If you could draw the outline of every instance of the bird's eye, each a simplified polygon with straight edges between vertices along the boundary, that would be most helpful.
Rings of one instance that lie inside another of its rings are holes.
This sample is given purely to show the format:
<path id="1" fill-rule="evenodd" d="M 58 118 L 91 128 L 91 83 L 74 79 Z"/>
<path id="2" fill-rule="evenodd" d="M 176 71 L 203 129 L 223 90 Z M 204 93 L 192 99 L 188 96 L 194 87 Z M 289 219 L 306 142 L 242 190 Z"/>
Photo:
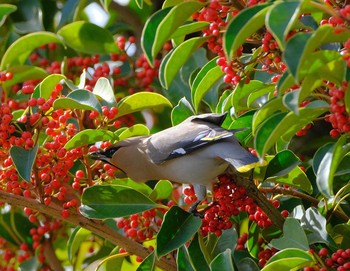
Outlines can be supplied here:
<path id="1" fill-rule="evenodd" d="M 113 147 L 111 148 L 110 148 L 105 151 L 105 155 L 110 158 L 114 155 L 114 153 L 120 148 L 118 147 Z"/>

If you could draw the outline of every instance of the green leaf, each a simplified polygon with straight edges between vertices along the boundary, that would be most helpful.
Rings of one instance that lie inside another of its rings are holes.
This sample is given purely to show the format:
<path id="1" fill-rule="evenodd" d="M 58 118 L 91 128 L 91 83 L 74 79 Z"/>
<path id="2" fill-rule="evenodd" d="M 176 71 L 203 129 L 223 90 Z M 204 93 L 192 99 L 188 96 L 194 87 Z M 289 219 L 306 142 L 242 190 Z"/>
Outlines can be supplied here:
<path id="1" fill-rule="evenodd" d="M 199 108 L 200 103 L 205 95 L 216 82 L 222 78 L 224 74 L 221 70 L 220 65 L 219 67 L 216 63 L 217 58 L 213 58 L 215 59 L 210 60 L 198 73 L 195 78 L 191 87 L 191 93 L 192 101 L 194 108 L 194 109 L 197 113 Z"/>
<path id="2" fill-rule="evenodd" d="M 306 60 L 310 61 L 310 57 L 317 48 L 324 44 L 335 42 L 344 42 L 350 37 L 350 33 L 347 29 L 343 28 L 335 28 L 330 25 L 322 25 L 313 33 L 307 33 L 303 32 L 295 35 L 291 38 L 287 42 L 285 51 L 283 57 L 293 76 L 296 82 L 303 78 L 299 78 L 299 73 L 300 69 Z M 322 50 L 317 53 L 323 54 Z"/>
<path id="3" fill-rule="evenodd" d="M 313 188 L 313 187 L 310 181 L 304 171 L 299 167 L 295 167 L 285 175 L 278 177 L 269 177 L 268 176 L 267 181 L 272 182 L 283 184 L 293 187 L 301 189 L 310 194 L 312 194 Z"/>
<path id="4" fill-rule="evenodd" d="M 161 72 L 159 76 L 164 78 L 159 80 L 164 83 L 163 87 L 167 90 L 182 66 L 186 63 L 189 58 L 207 39 L 206 37 L 196 37 L 185 41 L 175 48 L 169 52 L 170 56 L 166 58 L 166 61 L 162 61 L 161 66 L 165 65 L 164 67 L 160 67 Z"/>
<path id="5" fill-rule="evenodd" d="M 120 134 L 119 131 L 120 129 L 115 132 L 114 134 L 117 138 L 118 136 L 119 141 L 121 141 L 125 139 L 130 137 L 141 136 L 146 136 L 150 134 L 148 127 L 142 124 L 136 124 L 132 126 L 127 128 L 128 129 L 123 129 L 123 130 Z"/>
<path id="6" fill-rule="evenodd" d="M 183 245 L 178 249 L 177 258 L 177 270 L 180 271 L 195 271 L 191 263 L 187 249 L 185 245 Z"/>
<path id="7" fill-rule="evenodd" d="M 310 261 L 314 261 L 313 257 L 308 252 L 301 249 L 295 248 L 287 248 L 285 249 L 280 251 L 275 254 L 269 259 L 268 263 L 271 263 L 275 261 L 287 258 L 303 258 Z"/>
<path id="8" fill-rule="evenodd" d="M 194 22 L 190 22 L 179 27 L 171 36 L 171 38 L 185 37 L 187 35 L 195 32 L 200 31 L 208 27 L 210 23 L 208 22 L 200 21 L 196 21 Z"/>
<path id="9" fill-rule="evenodd" d="M 291 151 L 289 150 L 283 150 L 275 155 L 273 158 L 269 163 L 266 170 L 265 176 L 265 180 L 270 177 L 274 177 L 286 175 L 290 171 L 301 163 L 300 159 Z"/>
<path id="10" fill-rule="evenodd" d="M 68 258 L 70 262 L 73 262 L 73 259 L 76 255 L 80 248 L 82 244 L 86 239 L 87 237 L 91 235 L 91 232 L 88 230 L 77 226 L 71 234 L 68 241 L 67 248 Z"/>
<path id="11" fill-rule="evenodd" d="M 188 248 L 188 251 L 194 267 L 197 270 L 205 271 L 209 271 L 210 270 L 202 249 L 200 244 L 200 240 L 203 241 L 202 238 L 204 238 L 197 233 L 192 240 Z M 203 249 L 206 250 L 205 246 Z"/>
<path id="12" fill-rule="evenodd" d="M 259 244 L 258 242 L 260 235 L 260 230 L 257 224 L 258 223 L 252 223 L 249 228 L 249 233 L 247 243 L 246 243 L 249 254 L 254 258 L 258 259 L 258 253 L 260 252 L 259 248 Z"/>
<path id="13" fill-rule="evenodd" d="M 142 262 L 138 267 L 136 270 L 137 271 L 153 271 L 155 267 L 155 255 L 154 251 L 148 255 Z"/>
<path id="14" fill-rule="evenodd" d="M 271 244 L 279 250 L 281 250 L 289 248 L 295 248 L 304 250 L 308 250 L 309 246 L 307 238 L 305 233 L 299 222 L 295 219 L 290 217 L 288 217 L 285 221 L 283 228 L 283 235 L 281 238 L 277 239 L 272 239 Z"/>
<path id="15" fill-rule="evenodd" d="M 347 89 L 346 89 L 344 97 L 345 108 L 347 113 L 350 114 L 350 84 L 348 83 Z"/>
<path id="16" fill-rule="evenodd" d="M 259 90 L 264 89 L 268 86 L 263 83 L 263 82 L 255 80 L 250 80 L 249 84 L 239 83 L 228 98 L 227 99 L 224 110 L 226 111 L 230 109 L 230 106 L 234 108 L 235 112 L 239 112 L 248 109 L 247 103 L 248 99 L 249 96 L 253 93 Z"/>
<path id="17" fill-rule="evenodd" d="M 301 60 L 303 56 L 303 52 L 306 44 L 311 37 L 312 33 L 299 32 L 289 39 L 286 45 L 286 46 L 285 50 L 283 54 L 283 58 L 291 73 L 294 78 L 295 82 L 299 81 L 298 75 L 300 68 L 301 62 L 302 64 Z"/>
<path id="18" fill-rule="evenodd" d="M 143 110 L 144 109 L 151 108 L 153 109 L 165 106 L 169 106 L 172 107 L 172 105 L 168 99 L 161 95 L 156 93 L 146 92 L 140 92 L 126 97 L 119 102 L 117 108 L 118 106 L 119 113 L 118 111 L 117 117 Z"/>
<path id="19" fill-rule="evenodd" d="M 313 257 L 307 252 L 300 249 L 292 248 L 288 248 L 278 252 L 270 258 L 267 264 L 262 270 L 263 271 L 273 271 L 278 270 L 287 271 L 300 267 L 312 265 L 315 261 Z"/>
<path id="20" fill-rule="evenodd" d="M 262 157 L 281 137 L 284 141 L 288 142 L 295 134 L 298 131 L 315 118 L 319 116 L 328 110 L 328 104 L 323 101 L 314 101 L 299 110 L 299 115 L 295 115 L 293 112 L 285 113 L 287 112 L 277 113 L 270 117 L 264 122 L 261 124 L 256 133 L 255 142 L 255 147 L 260 157 Z"/>
<path id="21" fill-rule="evenodd" d="M 235 247 L 237 243 L 238 236 L 236 230 L 233 228 L 225 230 L 222 231 L 222 235 L 219 237 L 214 250 L 213 256 L 217 256 L 219 254 L 224 252 L 228 249 L 234 251 Z"/>
<path id="22" fill-rule="evenodd" d="M 8 15 L 16 11 L 17 9 L 18 8 L 14 5 L 6 4 L 0 4 L 0 28 L 3 25 Z"/>
<path id="23" fill-rule="evenodd" d="M 106 130 L 86 129 L 82 131 L 81 131 L 73 136 L 65 145 L 64 148 L 68 150 L 69 150 L 98 142 L 103 141 L 111 141 L 115 140 L 115 136 L 114 136 L 113 132 Z"/>
<path id="24" fill-rule="evenodd" d="M 310 244 L 320 243 L 324 243 L 329 246 L 333 246 L 335 249 L 337 245 L 335 243 L 329 235 L 326 229 L 327 227 L 327 221 L 325 217 L 315 208 L 311 207 L 307 209 L 305 213 L 301 219 L 301 225 L 304 229 L 308 231 L 307 237 Z"/>
<path id="25" fill-rule="evenodd" d="M 34 271 L 38 270 L 39 266 L 39 260 L 38 262 L 37 257 L 33 257 L 23 262 L 19 265 L 19 269 L 22 271 Z"/>
<path id="26" fill-rule="evenodd" d="M 265 25 L 264 24 L 265 16 L 271 3 L 269 3 L 258 5 L 244 9 L 235 16 L 229 24 L 225 33 L 223 37 L 223 45 L 227 59 L 232 59 L 236 51 L 241 45 L 245 43 L 246 39 L 248 38 L 258 30 Z"/>
<path id="27" fill-rule="evenodd" d="M 254 143 L 256 151 L 257 151 L 260 157 L 263 157 L 264 155 L 273 145 L 279 139 L 281 135 L 279 134 L 274 134 L 278 126 L 286 115 L 287 115 L 286 111 L 281 113 L 277 113 L 273 115 L 264 121 L 256 132 L 255 143 Z"/>
<path id="28" fill-rule="evenodd" d="M 7 69 L 11 66 L 20 65 L 24 64 L 28 57 L 34 49 L 46 44 L 51 43 L 58 43 L 62 44 L 61 39 L 57 35 L 50 32 L 34 32 L 36 33 L 31 33 L 24 36 L 18 39 L 10 45 L 3 56 L 1 61 L 1 65 L 0 69 L 3 70 Z"/>
<path id="29" fill-rule="evenodd" d="M 162 180 L 158 181 L 152 192 L 149 196 L 150 199 L 154 201 L 156 201 L 164 199 L 168 199 L 171 197 L 173 190 L 173 186 L 171 182 L 167 180 Z"/>
<path id="30" fill-rule="evenodd" d="M 82 205 L 80 208 L 80 212 L 85 216 L 89 218 L 101 219 L 121 217 L 142 212 L 154 208 L 163 206 L 154 202 L 142 193 L 124 186 L 118 185 L 99 185 L 97 186 L 93 186 L 85 189 L 82 198 Z"/>
<path id="31" fill-rule="evenodd" d="M 226 251 L 221 253 L 214 258 L 210 265 L 210 267 L 211 271 L 235 271 L 231 255 L 232 252 L 231 249 L 227 249 Z"/>
<path id="32" fill-rule="evenodd" d="M 336 172 L 337 168 L 341 161 L 350 149 L 350 144 L 345 144 L 348 136 L 344 135 L 339 138 L 337 142 L 327 145 L 327 149 L 322 149 L 326 151 L 325 152 L 317 170 L 316 179 L 317 186 L 319 190 L 325 197 L 329 198 L 334 195 L 333 189 L 333 185 L 334 175 Z"/>
<path id="33" fill-rule="evenodd" d="M 295 21 L 299 18 L 300 6 L 302 2 L 300 1 L 293 1 L 289 2 L 276 2 L 268 11 L 266 15 L 266 25 L 269 30 L 272 34 L 277 42 L 280 49 L 283 50 L 285 43 L 285 38 L 290 31 Z"/>
<path id="34" fill-rule="evenodd" d="M 58 31 L 58 35 L 62 37 L 64 41 L 68 46 L 77 51 L 83 53 L 91 54 L 102 53 L 116 53 L 119 51 L 114 41 L 112 34 L 107 30 L 96 25 L 92 23 L 82 21 L 78 21 L 67 25 L 63 27 Z"/>
<path id="35" fill-rule="evenodd" d="M 93 90 L 93 94 L 94 94 L 106 101 L 109 106 L 116 106 L 116 101 L 113 88 L 112 87 L 109 80 L 106 78 L 102 77 L 98 79 L 95 86 Z"/>
<path id="36" fill-rule="evenodd" d="M 161 22 L 169 12 L 171 9 L 171 7 L 167 7 L 156 12 L 147 20 L 143 28 L 141 42 L 141 47 L 147 59 L 150 64 L 153 64 L 154 60 L 154 56 L 152 54 L 152 49 L 154 44 L 155 34 L 159 25 Z"/>
<path id="37" fill-rule="evenodd" d="M 147 21 L 144 27 L 142 34 L 142 38 L 141 45 L 147 58 L 149 63 L 153 63 L 154 59 L 161 49 L 166 41 L 170 39 L 176 30 L 191 17 L 191 15 L 202 7 L 203 7 L 204 3 L 193 1 L 189 1 L 185 2 L 181 2 L 173 6 L 162 9 L 152 15 Z"/>
<path id="38" fill-rule="evenodd" d="M 255 113 L 252 124 L 252 131 L 254 135 L 256 134 L 257 130 L 262 123 L 269 117 L 274 113 L 278 111 L 281 112 L 286 111 L 284 107 L 283 106 L 282 99 L 281 97 L 277 97 L 270 100 L 266 103 Z"/>
<path id="39" fill-rule="evenodd" d="M 10 150 L 10 155 L 15 167 L 16 167 L 18 173 L 25 181 L 29 182 L 31 181 L 32 169 L 35 161 L 39 146 L 35 145 L 32 149 L 28 150 L 25 149 L 21 147 L 16 146 L 12 146 Z"/>
<path id="40" fill-rule="evenodd" d="M 264 87 L 253 90 L 254 91 L 250 94 L 249 95 L 247 101 L 247 107 L 251 108 L 252 107 L 261 107 L 261 105 L 266 99 L 266 95 L 271 94 L 275 91 L 275 85 L 271 84 L 269 85 L 265 85 Z"/>
<path id="41" fill-rule="evenodd" d="M 40 83 L 39 91 L 40 90 L 39 98 L 40 96 L 46 100 L 48 100 L 49 99 L 52 92 L 58 83 L 60 83 L 60 81 L 66 79 L 66 78 L 64 75 L 60 74 L 52 74 L 48 76 Z"/>
<path id="42" fill-rule="evenodd" d="M 83 89 L 78 89 L 74 91 L 73 91 L 63 98 L 60 98 L 54 101 L 53 105 L 54 109 L 62 108 L 65 109 L 69 108 L 71 109 L 75 109 L 90 110 L 97 111 L 101 114 L 102 114 L 102 110 L 101 105 L 94 94 L 91 92 L 87 90 Z"/>
<path id="43" fill-rule="evenodd" d="M 129 178 L 120 178 L 112 180 L 112 184 L 119 185 L 130 188 L 137 191 L 142 193 L 147 196 L 149 196 L 152 192 L 153 190 L 145 183 L 136 182 Z"/>
<path id="44" fill-rule="evenodd" d="M 288 71 L 284 73 L 283 74 L 279 80 L 278 80 L 277 84 L 277 88 L 278 92 L 280 95 L 285 93 L 288 89 L 295 85 L 295 82 L 293 77 Z"/>
<path id="45" fill-rule="evenodd" d="M 171 115 L 171 121 L 173 126 L 174 126 L 182 122 L 189 117 L 195 114 L 193 109 L 191 105 L 185 97 L 184 96 L 172 110 Z"/>
<path id="46" fill-rule="evenodd" d="M 165 215 L 162 225 L 156 239 L 156 250 L 158 258 L 180 247 L 186 243 L 199 229 L 202 223 L 200 219 L 189 213 L 177 206 L 173 206 Z"/>
<path id="47" fill-rule="evenodd" d="M 18 66 L 13 66 L 8 68 L 6 72 L 10 72 L 13 74 L 13 78 L 2 83 L 3 88 L 6 92 L 8 94 L 10 90 L 10 87 L 18 83 L 21 83 L 28 80 L 39 80 L 44 78 L 49 74 L 44 69 L 37 67 L 33 66 L 22 65 Z"/>
<path id="48" fill-rule="evenodd" d="M 345 80 L 346 64 L 339 52 L 322 50 L 321 51 L 315 52 L 309 55 L 305 60 L 298 71 L 298 78 L 301 79 L 308 75 L 313 75 L 319 78 L 324 80 L 328 80 L 334 82 L 339 85 Z"/>

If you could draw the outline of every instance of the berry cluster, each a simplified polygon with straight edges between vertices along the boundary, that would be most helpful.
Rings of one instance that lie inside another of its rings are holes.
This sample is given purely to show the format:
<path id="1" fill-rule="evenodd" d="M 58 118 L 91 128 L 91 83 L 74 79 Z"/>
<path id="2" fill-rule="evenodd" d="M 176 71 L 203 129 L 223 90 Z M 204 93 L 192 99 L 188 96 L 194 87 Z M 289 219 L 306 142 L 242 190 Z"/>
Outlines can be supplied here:
<path id="1" fill-rule="evenodd" d="M 123 230 L 126 236 L 138 242 L 142 242 L 148 239 L 152 239 L 155 233 L 157 233 L 161 225 L 163 220 L 162 218 L 166 211 L 166 210 L 161 208 L 157 208 L 142 212 L 141 214 L 134 214 L 127 218 L 121 218 L 117 223 L 117 227 Z"/>
<path id="2" fill-rule="evenodd" d="M 233 181 L 231 176 L 225 175 L 221 175 L 219 178 L 219 182 L 213 185 L 213 198 L 210 206 L 206 209 L 202 225 L 202 234 L 205 235 L 211 232 L 219 236 L 220 236 L 223 230 L 228 229 L 232 227 L 231 217 L 237 215 L 241 212 L 247 212 L 250 220 L 256 222 L 258 226 L 263 228 L 271 226 L 272 222 L 268 217 L 247 194 L 245 188 L 239 186 Z M 276 200 L 271 203 L 277 208 L 279 207 L 279 201 Z"/>
<path id="3" fill-rule="evenodd" d="M 335 270 L 339 271 L 343 271 L 350 270 L 350 249 L 339 249 L 335 252 L 329 256 L 329 251 L 325 248 L 323 248 L 319 250 L 318 255 L 324 259 L 324 262 L 326 266 L 319 269 L 317 270 L 323 271 L 327 271 L 328 269 L 329 268 L 333 268 Z M 312 271 L 317 269 L 311 269 L 307 271 Z"/>
<path id="4" fill-rule="evenodd" d="M 331 96 L 330 113 L 326 120 L 332 124 L 333 130 L 330 131 L 330 135 L 333 137 L 338 137 L 342 133 L 346 133 L 350 132 L 350 115 L 346 112 L 344 100 L 345 94 L 347 90 L 347 82 L 343 82 L 343 84 L 339 87 L 332 85 L 329 90 L 329 95 Z"/>

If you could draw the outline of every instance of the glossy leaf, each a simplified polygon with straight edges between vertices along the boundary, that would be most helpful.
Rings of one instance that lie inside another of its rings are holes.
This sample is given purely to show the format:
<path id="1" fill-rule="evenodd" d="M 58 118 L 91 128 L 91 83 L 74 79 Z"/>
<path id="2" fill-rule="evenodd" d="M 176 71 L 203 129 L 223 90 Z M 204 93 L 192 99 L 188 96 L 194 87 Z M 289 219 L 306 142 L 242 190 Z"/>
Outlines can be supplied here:
<path id="1" fill-rule="evenodd" d="M 235 270 L 232 259 L 231 254 L 232 253 L 231 249 L 227 249 L 226 251 L 221 253 L 214 258 L 210 265 L 210 267 L 211 271 L 233 271 Z"/>
<path id="2" fill-rule="evenodd" d="M 292 248 L 288 248 L 278 252 L 270 258 L 266 265 L 262 270 L 263 271 L 276 271 L 274 270 L 288 271 L 297 268 L 297 267 L 310 266 L 315 262 L 314 258 L 307 252 L 300 249 Z"/>
<path id="3" fill-rule="evenodd" d="M 245 43 L 246 39 L 249 37 L 262 27 L 264 26 L 265 16 L 267 12 L 270 5 L 269 2 L 265 4 L 258 5 L 248 8 L 244 9 L 235 16 L 229 24 L 223 38 L 223 45 L 226 56 L 228 59 L 232 59 L 232 57 L 236 51 L 241 45 Z"/>
<path id="4" fill-rule="evenodd" d="M 276 154 L 273 158 L 269 163 L 267 167 L 265 175 L 265 180 L 269 177 L 282 176 L 286 174 L 301 163 L 300 159 L 291 151 L 289 150 L 285 150 Z"/>
<path id="5" fill-rule="evenodd" d="M 185 244 L 178 249 L 177 258 L 177 270 L 180 271 L 195 271 L 190 260 L 190 258 Z"/>
<path id="6" fill-rule="evenodd" d="M 225 111 L 229 110 L 231 106 L 232 107 L 234 108 L 235 112 L 240 112 L 240 111 L 248 109 L 247 103 L 248 99 L 248 98 L 253 92 L 266 88 L 266 86 L 263 82 L 256 80 L 251 80 L 249 84 L 239 83 L 236 87 L 232 92 L 231 94 L 227 99 L 224 110 Z"/>
<path id="7" fill-rule="evenodd" d="M 4 23 L 8 15 L 16 11 L 17 9 L 18 8 L 14 5 L 8 4 L 0 4 L 0 25 L 1 27 Z"/>
<path id="8" fill-rule="evenodd" d="M 249 254 L 254 258 L 258 258 L 259 250 L 258 240 L 259 238 L 260 232 L 257 223 L 252 223 L 249 228 L 248 237 L 246 244 Z"/>
<path id="9" fill-rule="evenodd" d="M 313 187 L 310 181 L 304 171 L 299 167 L 295 167 L 292 169 L 286 174 L 282 176 L 278 177 L 268 177 L 267 179 L 269 182 L 273 182 L 282 184 L 297 188 L 302 190 L 312 195 Z"/>
<path id="10" fill-rule="evenodd" d="M 66 97 L 55 100 L 53 104 L 54 109 L 60 109 L 58 108 L 68 109 L 66 108 L 75 109 L 89 110 L 98 111 L 101 115 L 102 113 L 102 109 L 101 105 L 94 94 L 91 92 L 87 90 L 83 89 L 78 89 L 68 94 Z"/>
<path id="11" fill-rule="evenodd" d="M 191 1 L 182 2 L 173 6 L 167 7 L 153 14 L 147 21 L 143 29 L 141 45 L 147 58 L 150 63 L 153 63 L 154 59 L 161 49 L 166 41 L 169 40 L 176 30 L 188 20 L 194 12 L 200 9 L 204 4 L 199 2 Z"/>
<path id="12" fill-rule="evenodd" d="M 315 118 L 327 111 L 328 104 L 322 101 L 314 101 L 309 104 L 303 108 L 300 109 L 300 114 L 296 116 L 293 112 L 285 113 L 287 112 L 277 113 L 269 118 L 264 122 L 260 126 L 256 133 L 255 142 L 255 146 L 259 156 L 263 156 L 277 141 L 281 138 L 287 142 L 294 136 L 296 132 L 312 121 Z"/>
<path id="13" fill-rule="evenodd" d="M 152 46 L 152 59 L 156 56 L 163 46 L 166 41 L 170 39 L 175 30 L 191 17 L 192 14 L 201 8 L 204 4 L 199 2 L 193 1 L 189 1 L 187 2 L 183 2 L 176 5 L 171 8 L 164 18 L 159 24 L 155 33 L 154 34 L 154 38 Z"/>
<path id="14" fill-rule="evenodd" d="M 189 34 L 192 33 L 203 30 L 204 29 L 208 27 L 210 23 L 208 22 L 200 21 L 196 21 L 194 22 L 190 22 L 183 25 L 178 28 L 171 36 L 171 38 L 184 37 Z"/>
<path id="15" fill-rule="evenodd" d="M 344 98 L 345 108 L 347 113 L 350 114 L 350 86 L 349 83 L 345 92 Z"/>
<path id="16" fill-rule="evenodd" d="M 66 143 L 64 147 L 66 150 L 70 150 L 76 148 L 91 144 L 95 144 L 96 142 L 107 141 L 111 141 L 115 140 L 115 136 L 114 136 L 113 132 L 106 130 L 84 129 L 86 130 L 81 131 L 76 134 Z"/>
<path id="17" fill-rule="evenodd" d="M 206 271 L 210 271 L 209 266 L 204 255 L 205 251 L 206 253 L 206 248 L 202 248 L 200 244 L 200 241 L 204 241 L 201 239 L 204 238 L 197 233 L 192 240 L 188 248 L 189 255 L 192 261 L 193 265 L 196 270 Z"/>
<path id="18" fill-rule="evenodd" d="M 273 5 L 269 10 L 266 15 L 266 25 L 269 30 L 272 34 L 277 42 L 280 49 L 282 50 L 284 49 L 285 41 L 287 35 L 291 29 L 294 23 L 299 17 L 301 1 L 292 1 L 288 2 L 278 2 Z"/>
<path id="19" fill-rule="evenodd" d="M 168 53 L 170 56 L 166 58 L 166 61 L 162 61 L 161 65 L 165 65 L 165 67 L 160 67 L 160 71 L 162 71 L 159 76 L 165 78 L 160 80 L 160 81 L 164 83 L 163 87 L 167 90 L 182 66 L 186 63 L 189 58 L 207 39 L 202 37 L 196 37 L 185 41 Z"/>
<path id="20" fill-rule="evenodd" d="M 136 124 L 124 130 L 120 133 L 115 134 L 116 138 L 117 136 L 120 142 L 121 141 L 125 139 L 130 137 L 141 136 L 146 136 L 150 134 L 148 127 L 142 124 Z M 119 131 L 118 129 L 117 133 Z"/>
<path id="21" fill-rule="evenodd" d="M 336 245 L 328 233 L 326 229 L 327 227 L 327 223 L 326 219 L 316 208 L 312 207 L 311 207 L 306 210 L 304 215 L 301 219 L 301 225 L 304 229 L 308 231 L 307 237 L 309 241 L 310 244 L 323 243 L 330 246 L 336 247 Z"/>
<path id="22" fill-rule="evenodd" d="M 156 93 L 146 92 L 140 92 L 126 97 L 119 102 L 117 107 L 119 111 L 116 117 L 120 117 L 124 115 L 136 112 L 145 109 L 149 108 L 156 109 L 160 107 L 168 106 L 172 107 L 172 105 L 168 99 L 161 95 Z"/>
<path id="23" fill-rule="evenodd" d="M 308 252 L 301 249 L 295 248 L 288 248 L 278 252 L 271 257 L 268 262 L 269 263 L 279 260 L 287 258 L 303 258 L 307 260 L 312 261 L 314 260 L 312 256 Z"/>
<path id="24" fill-rule="evenodd" d="M 92 23 L 81 21 L 77 21 L 79 22 L 74 22 L 63 27 L 58 31 L 58 35 L 61 36 L 66 44 L 73 49 L 79 52 L 91 54 L 102 53 L 116 53 L 119 51 L 114 41 L 112 34 L 107 30 L 96 25 Z M 90 34 L 93 33 L 93 35 Z"/>
<path id="25" fill-rule="evenodd" d="M 222 235 L 219 237 L 214 250 L 213 256 L 215 256 L 226 251 L 227 249 L 234 250 L 237 243 L 238 236 L 236 230 L 232 229 L 229 229 L 222 231 Z"/>
<path id="26" fill-rule="evenodd" d="M 17 146 L 12 146 L 10 150 L 10 155 L 14 165 L 16 168 L 18 173 L 25 181 L 30 182 L 31 180 L 32 171 L 35 160 L 38 150 L 39 146 L 35 145 L 32 149 L 27 150 L 21 147 Z"/>
<path id="27" fill-rule="evenodd" d="M 137 271 L 153 271 L 155 267 L 155 261 L 156 259 L 154 251 L 148 255 L 142 262 L 138 267 L 136 270 Z"/>
<path id="28" fill-rule="evenodd" d="M 1 65 L 0 69 L 3 70 L 7 69 L 12 66 L 24 64 L 27 59 L 34 49 L 46 44 L 51 43 L 57 43 L 62 44 L 61 39 L 55 34 L 48 32 L 34 32 L 36 33 L 31 33 L 21 37 L 11 44 L 3 56 L 1 61 Z"/>
<path id="29" fill-rule="evenodd" d="M 121 217 L 142 212 L 154 208 L 160 207 L 161 206 L 151 200 L 143 194 L 137 191 L 124 186 L 116 185 L 97 185 L 85 189 L 82 198 L 82 205 L 80 208 L 80 212 L 85 216 L 89 218 L 101 219 Z"/>
<path id="30" fill-rule="evenodd" d="M 112 184 L 124 186 L 132 189 L 142 193 L 147 196 L 149 196 L 152 192 L 153 191 L 150 186 L 149 186 L 145 183 L 136 182 L 129 178 L 117 178 L 119 179 L 114 179 L 112 182 Z"/>
<path id="31" fill-rule="evenodd" d="M 191 105 L 185 97 L 183 97 L 173 109 L 171 113 L 171 117 L 172 125 L 174 126 L 180 123 L 186 119 L 187 118 L 195 114 Z"/>
<path id="32" fill-rule="evenodd" d="M 157 246 L 156 247 L 157 256 L 160 257 L 167 254 L 172 251 L 180 247 L 186 243 L 199 229 L 202 223 L 200 219 L 189 213 L 177 206 L 173 206 L 165 215 L 162 225 L 156 239 Z"/>
<path id="33" fill-rule="evenodd" d="M 116 102 L 114 91 L 109 80 L 106 78 L 101 77 L 101 78 L 98 79 L 95 86 L 93 90 L 93 94 L 97 95 L 105 101 L 106 101 L 109 106 L 116 106 L 117 103 Z"/>
<path id="34" fill-rule="evenodd" d="M 192 101 L 194 108 L 195 111 L 197 112 L 199 108 L 200 103 L 205 95 L 209 90 L 218 80 L 222 78 L 224 74 L 221 70 L 221 69 L 216 63 L 217 58 L 214 58 L 207 63 L 198 73 L 195 78 L 191 86 L 191 91 Z"/>
<path id="35" fill-rule="evenodd" d="M 346 65 L 343 59 L 339 53 L 335 51 L 326 50 L 322 50 L 313 53 L 307 57 L 298 71 L 298 79 L 303 79 L 305 76 L 312 75 L 319 77 L 321 79 L 328 80 L 336 83 L 340 85 L 345 79 Z"/>
<path id="36" fill-rule="evenodd" d="M 10 72 L 13 74 L 13 78 L 2 83 L 3 89 L 7 94 L 10 90 L 10 87 L 18 83 L 20 83 L 24 82 L 28 80 L 38 80 L 43 79 L 49 74 L 44 69 L 37 67 L 33 66 L 22 65 L 18 66 L 13 66 L 8 68 L 6 72 Z"/>
<path id="37" fill-rule="evenodd" d="M 277 89 L 279 94 L 283 94 L 290 88 L 294 85 L 295 85 L 295 82 L 293 77 L 288 71 L 284 73 L 283 74 L 280 78 L 277 83 Z"/>
<path id="38" fill-rule="evenodd" d="M 317 169 L 316 180 L 317 186 L 319 190 L 324 196 L 328 198 L 334 195 L 333 189 L 333 185 L 334 175 L 339 164 L 346 154 L 350 149 L 350 144 L 345 144 L 347 138 L 344 134 L 344 136 L 340 137 L 336 143 L 332 143 L 327 145 L 327 149 L 322 149 L 325 151 L 321 153 L 315 153 L 318 158 L 320 154 L 324 154 Z"/>
<path id="39" fill-rule="evenodd" d="M 88 230 L 83 228 L 77 227 L 76 227 L 70 236 L 68 242 L 67 247 L 68 259 L 72 262 L 73 262 L 73 258 L 77 255 L 76 254 L 79 250 L 82 244 L 86 239 L 87 237 L 91 235 L 91 232 Z"/>
<path id="40" fill-rule="evenodd" d="M 173 186 L 171 182 L 167 180 L 162 180 L 158 181 L 149 197 L 151 200 L 156 201 L 164 199 L 168 199 L 171 197 L 173 190 Z"/>
<path id="41" fill-rule="evenodd" d="M 335 42 L 344 42 L 350 37 L 350 33 L 345 29 L 339 28 L 335 28 L 330 25 L 322 25 L 313 33 L 305 33 L 305 32 L 297 34 L 288 40 L 284 54 L 284 59 L 292 74 L 296 81 L 300 80 L 299 75 L 300 68 L 306 60 L 310 60 L 310 55 L 318 48 L 323 44 Z"/>
<path id="42" fill-rule="evenodd" d="M 272 99 L 265 104 L 255 113 L 252 124 L 252 128 L 253 134 L 256 134 L 256 132 L 258 128 L 265 120 L 276 112 L 281 112 L 286 111 L 283 105 L 282 101 L 282 97 L 277 97 Z"/>
<path id="43" fill-rule="evenodd" d="M 60 83 L 60 81 L 66 79 L 66 78 L 64 75 L 60 74 L 52 74 L 48 76 L 40 83 L 39 91 L 40 89 L 40 97 L 45 98 L 43 99 L 47 100 L 49 99 L 52 92 L 58 83 Z"/>
<path id="44" fill-rule="evenodd" d="M 141 46 L 144 53 L 147 59 L 150 64 L 153 64 L 154 60 L 154 56 L 152 54 L 152 50 L 154 42 L 156 32 L 158 27 L 161 22 L 169 12 L 171 9 L 171 7 L 167 7 L 159 10 L 149 17 L 143 28 L 141 43 Z"/>
<path id="45" fill-rule="evenodd" d="M 305 233 L 299 222 L 295 219 L 290 217 L 288 217 L 285 221 L 283 228 L 283 235 L 281 238 L 277 239 L 273 239 L 271 242 L 272 245 L 278 249 L 281 250 L 289 248 L 295 248 L 303 250 L 308 250 L 309 246 L 307 238 Z"/>

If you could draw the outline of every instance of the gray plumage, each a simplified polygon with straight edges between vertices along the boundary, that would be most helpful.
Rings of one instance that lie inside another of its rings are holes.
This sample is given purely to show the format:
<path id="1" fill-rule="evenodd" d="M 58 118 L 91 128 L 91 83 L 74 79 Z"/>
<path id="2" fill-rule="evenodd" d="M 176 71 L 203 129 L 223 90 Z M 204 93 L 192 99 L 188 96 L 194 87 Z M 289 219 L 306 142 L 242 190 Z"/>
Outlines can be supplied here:
<path id="1" fill-rule="evenodd" d="M 228 167 L 233 166 L 238 172 L 246 172 L 253 168 L 259 159 L 242 147 L 232 131 L 220 128 L 227 114 L 203 114 L 190 117 L 178 125 L 164 130 L 149 136 L 145 136 L 130 138 L 117 143 L 109 147 L 104 151 L 100 151 L 92 154 L 91 157 L 97 159 L 107 162 L 117 167 L 133 180 L 139 182 L 144 182 L 150 180 L 155 180 L 166 179 L 175 182 L 202 185 L 208 185 L 219 175 L 225 172 Z M 200 190 L 197 186 L 196 192 Z"/>

